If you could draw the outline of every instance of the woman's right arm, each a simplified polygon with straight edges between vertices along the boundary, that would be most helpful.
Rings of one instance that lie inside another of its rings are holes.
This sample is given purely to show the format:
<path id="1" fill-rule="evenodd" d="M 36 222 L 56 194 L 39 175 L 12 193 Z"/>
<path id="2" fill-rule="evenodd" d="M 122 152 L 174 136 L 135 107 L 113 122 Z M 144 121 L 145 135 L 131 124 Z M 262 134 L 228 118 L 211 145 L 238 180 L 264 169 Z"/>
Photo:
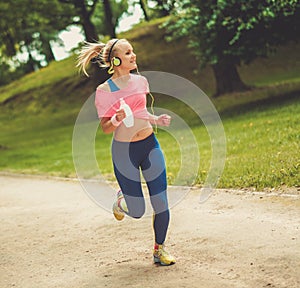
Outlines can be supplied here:
<path id="1" fill-rule="evenodd" d="M 115 113 L 111 118 L 107 117 L 105 117 L 101 118 L 100 124 L 102 129 L 104 133 L 109 134 L 115 131 L 117 127 L 121 124 L 122 120 L 124 119 L 126 115 L 124 109 L 120 109 L 116 111 L 116 115 Z"/>
<path id="2" fill-rule="evenodd" d="M 102 131 L 107 134 L 109 134 L 115 131 L 117 127 L 118 126 L 114 126 L 111 121 L 111 118 L 103 117 L 105 118 L 101 118 L 100 124 L 101 124 Z"/>

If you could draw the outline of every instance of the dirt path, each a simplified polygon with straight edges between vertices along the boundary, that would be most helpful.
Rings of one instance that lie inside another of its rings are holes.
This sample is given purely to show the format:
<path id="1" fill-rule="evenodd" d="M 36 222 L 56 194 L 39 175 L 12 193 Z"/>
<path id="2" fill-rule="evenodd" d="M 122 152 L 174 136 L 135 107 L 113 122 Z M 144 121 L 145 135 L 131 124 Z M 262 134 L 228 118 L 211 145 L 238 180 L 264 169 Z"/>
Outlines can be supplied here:
<path id="1" fill-rule="evenodd" d="M 85 193 L 78 182 L 32 177 L 16 177 L 0 175 L 0 212 L 1 224 L 0 287 L 42 288 L 63 287 L 95 288 L 99 287 L 130 287 L 145 288 L 156 287 L 221 288 L 300 287 L 300 196 L 270 196 L 232 191 L 216 191 L 210 199 L 202 205 L 198 203 L 199 190 L 193 189 L 178 205 L 171 209 L 171 222 L 168 236 L 167 247 L 177 259 L 177 264 L 170 267 L 159 267 L 152 264 L 152 239 L 151 217 L 145 217 L 139 220 L 127 219 L 121 222 L 116 222 L 111 214 L 97 206 Z"/>

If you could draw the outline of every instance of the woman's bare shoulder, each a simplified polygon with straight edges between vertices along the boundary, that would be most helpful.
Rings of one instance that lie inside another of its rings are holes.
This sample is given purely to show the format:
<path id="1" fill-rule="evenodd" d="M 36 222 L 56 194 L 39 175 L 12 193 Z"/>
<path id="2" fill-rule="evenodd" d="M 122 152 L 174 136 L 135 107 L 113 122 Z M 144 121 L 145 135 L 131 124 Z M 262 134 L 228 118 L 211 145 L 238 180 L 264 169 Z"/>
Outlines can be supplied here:
<path id="1" fill-rule="evenodd" d="M 110 90 L 109 86 L 107 82 L 105 82 L 101 84 L 97 87 L 97 90 L 102 90 L 106 92 L 110 92 Z"/>

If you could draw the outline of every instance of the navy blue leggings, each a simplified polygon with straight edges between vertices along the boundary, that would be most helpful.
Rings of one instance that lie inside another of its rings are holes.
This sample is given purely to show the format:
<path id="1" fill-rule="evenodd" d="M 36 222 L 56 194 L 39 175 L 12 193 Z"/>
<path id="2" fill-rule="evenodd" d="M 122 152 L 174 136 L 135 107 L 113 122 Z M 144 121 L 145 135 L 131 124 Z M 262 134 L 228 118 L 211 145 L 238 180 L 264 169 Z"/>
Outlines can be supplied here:
<path id="1" fill-rule="evenodd" d="M 134 142 L 120 142 L 113 139 L 112 148 L 112 155 L 114 167 L 114 171 L 119 185 L 123 193 L 128 209 L 128 215 L 134 218 L 141 218 L 145 212 L 145 202 L 142 191 L 140 169 L 146 182 L 149 191 L 151 204 L 154 211 L 153 225 L 154 229 L 156 243 L 162 244 L 165 240 L 170 218 L 167 196 L 167 187 L 165 163 L 163 155 L 158 142 L 154 134 L 153 134 L 142 140 Z"/>

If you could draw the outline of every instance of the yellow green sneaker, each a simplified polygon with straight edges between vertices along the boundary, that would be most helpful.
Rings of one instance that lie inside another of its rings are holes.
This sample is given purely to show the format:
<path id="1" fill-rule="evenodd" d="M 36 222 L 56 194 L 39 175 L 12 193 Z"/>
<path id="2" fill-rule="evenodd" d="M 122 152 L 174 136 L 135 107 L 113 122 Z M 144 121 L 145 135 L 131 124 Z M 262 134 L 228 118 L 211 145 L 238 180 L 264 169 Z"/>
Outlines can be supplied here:
<path id="1" fill-rule="evenodd" d="M 175 264 L 176 261 L 175 258 L 166 251 L 165 252 L 164 245 L 156 245 L 154 249 L 153 255 L 154 261 L 155 264 L 159 264 L 165 266 L 166 266 L 170 265 Z"/>
<path id="2" fill-rule="evenodd" d="M 123 194 L 121 190 L 119 190 L 117 194 L 117 200 L 114 202 L 113 207 L 113 213 L 116 220 L 121 221 L 125 216 L 124 210 L 126 212 L 128 212 L 128 210 Z"/>

